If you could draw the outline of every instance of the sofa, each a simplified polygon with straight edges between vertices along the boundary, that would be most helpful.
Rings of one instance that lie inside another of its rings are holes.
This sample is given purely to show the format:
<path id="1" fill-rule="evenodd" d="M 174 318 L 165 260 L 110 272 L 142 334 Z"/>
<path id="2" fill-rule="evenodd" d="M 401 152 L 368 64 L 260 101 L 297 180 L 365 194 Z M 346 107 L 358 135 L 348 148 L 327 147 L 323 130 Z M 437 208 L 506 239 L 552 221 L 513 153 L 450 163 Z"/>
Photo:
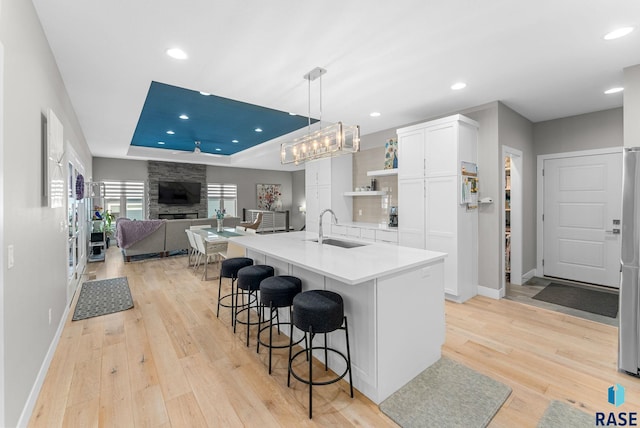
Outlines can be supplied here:
<path id="1" fill-rule="evenodd" d="M 203 218 L 198 219 L 156 220 L 137 220 L 119 219 L 116 223 L 116 236 L 118 244 L 127 260 L 130 261 L 131 256 L 158 253 L 165 257 L 169 252 L 189 249 L 190 245 L 185 230 L 193 226 L 210 225 L 215 228 L 217 224 L 216 218 Z M 235 227 L 241 222 L 239 217 L 224 217 L 224 227 Z"/>

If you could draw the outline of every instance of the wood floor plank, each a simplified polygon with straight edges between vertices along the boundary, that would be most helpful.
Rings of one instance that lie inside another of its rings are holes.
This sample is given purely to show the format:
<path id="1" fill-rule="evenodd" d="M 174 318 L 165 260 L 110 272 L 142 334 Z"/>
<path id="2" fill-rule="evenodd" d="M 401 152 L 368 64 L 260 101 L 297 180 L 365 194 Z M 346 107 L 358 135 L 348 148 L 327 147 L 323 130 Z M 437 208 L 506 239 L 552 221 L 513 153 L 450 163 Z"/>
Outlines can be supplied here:
<path id="1" fill-rule="evenodd" d="M 166 405 L 171 424 L 174 427 L 206 428 L 207 424 L 199 405 L 193 393 L 191 392 L 166 401 Z"/>
<path id="2" fill-rule="evenodd" d="M 286 388 L 286 351 L 274 351 L 274 374 L 267 375 L 267 350 L 255 353 L 255 328 L 252 329 L 251 348 L 244 345 L 244 328 L 234 334 L 230 325 L 230 310 L 224 307 L 216 318 L 217 281 L 200 281 L 201 271 L 195 272 L 186 266 L 186 257 L 125 263 L 117 248 L 109 248 L 105 263 L 91 263 L 89 274 L 99 278 L 127 276 L 135 306 L 134 310 L 73 322 L 67 322 L 29 424 L 30 427 L 102 426 L 245 427 L 262 426 L 352 426 L 383 427 L 396 425 L 378 407 L 357 391 L 353 400 L 349 395 L 347 382 L 314 388 L 314 418 L 308 420 L 308 386 L 296 381 Z M 627 402 L 616 410 L 635 411 L 640 407 L 640 380 L 617 371 L 617 328 L 513 301 L 476 297 L 462 304 L 445 302 L 447 334 L 442 354 L 513 388 L 512 393 L 491 422 L 490 427 L 535 427 L 551 400 L 560 400 L 589 413 L 610 410 L 605 394 L 609 386 L 620 382 L 626 389 Z M 415 331 L 398 331 L 410 340 Z M 224 281 L 224 292 L 229 289 L 228 281 Z"/>
<path id="3" fill-rule="evenodd" d="M 102 360 L 101 374 L 99 422 L 99 426 L 111 426 L 115 427 L 132 426 L 133 417 L 132 398 L 129 375 L 126 347 L 125 342 L 119 342 L 105 347 Z"/>

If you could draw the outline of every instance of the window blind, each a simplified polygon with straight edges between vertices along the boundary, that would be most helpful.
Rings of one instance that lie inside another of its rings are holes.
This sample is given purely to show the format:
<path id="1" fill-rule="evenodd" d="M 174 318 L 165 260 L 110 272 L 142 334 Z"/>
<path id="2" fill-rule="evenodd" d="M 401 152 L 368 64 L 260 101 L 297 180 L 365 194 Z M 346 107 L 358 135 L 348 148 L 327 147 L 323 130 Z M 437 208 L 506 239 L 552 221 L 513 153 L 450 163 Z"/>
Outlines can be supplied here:
<path id="1" fill-rule="evenodd" d="M 145 191 L 145 184 L 141 181 L 104 181 L 105 185 L 105 198 L 119 198 L 123 196 L 127 198 L 143 198 Z"/>
<path id="2" fill-rule="evenodd" d="M 237 199 L 237 185 L 233 184 L 209 183 L 207 185 L 207 194 L 208 198 L 231 199 Z"/>

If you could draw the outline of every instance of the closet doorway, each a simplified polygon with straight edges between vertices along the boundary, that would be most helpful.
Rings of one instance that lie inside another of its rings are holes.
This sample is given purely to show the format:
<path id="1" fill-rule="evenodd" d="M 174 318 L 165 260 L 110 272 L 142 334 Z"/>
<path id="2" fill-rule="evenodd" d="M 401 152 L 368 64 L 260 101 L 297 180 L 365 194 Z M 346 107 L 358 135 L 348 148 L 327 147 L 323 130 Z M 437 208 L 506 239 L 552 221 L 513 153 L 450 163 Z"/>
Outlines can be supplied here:
<path id="1" fill-rule="evenodd" d="M 522 209 L 523 204 L 522 195 L 522 174 L 523 156 L 521 151 L 507 146 L 503 146 L 502 153 L 502 185 L 503 193 L 501 206 L 502 214 L 502 257 L 502 282 L 501 287 L 505 296 L 508 283 L 522 285 L 522 253 L 523 219 Z"/>

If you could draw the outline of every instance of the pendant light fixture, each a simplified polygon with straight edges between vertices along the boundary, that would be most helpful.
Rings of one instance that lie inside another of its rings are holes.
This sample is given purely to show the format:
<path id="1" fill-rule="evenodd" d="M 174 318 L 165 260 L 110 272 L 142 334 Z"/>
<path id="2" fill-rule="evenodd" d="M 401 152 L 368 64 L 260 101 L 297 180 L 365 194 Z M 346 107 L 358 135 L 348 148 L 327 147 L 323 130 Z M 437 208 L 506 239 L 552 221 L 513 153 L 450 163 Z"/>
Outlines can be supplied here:
<path id="1" fill-rule="evenodd" d="M 358 126 L 351 126 L 338 122 L 325 127 L 322 126 L 322 75 L 326 74 L 327 70 L 317 67 L 303 76 L 308 82 L 309 99 L 308 104 L 308 130 L 307 134 L 292 141 L 281 145 L 281 164 L 298 163 L 310 160 L 355 152 L 359 151 L 360 135 Z M 311 131 L 311 82 L 319 78 L 320 130 Z"/>

